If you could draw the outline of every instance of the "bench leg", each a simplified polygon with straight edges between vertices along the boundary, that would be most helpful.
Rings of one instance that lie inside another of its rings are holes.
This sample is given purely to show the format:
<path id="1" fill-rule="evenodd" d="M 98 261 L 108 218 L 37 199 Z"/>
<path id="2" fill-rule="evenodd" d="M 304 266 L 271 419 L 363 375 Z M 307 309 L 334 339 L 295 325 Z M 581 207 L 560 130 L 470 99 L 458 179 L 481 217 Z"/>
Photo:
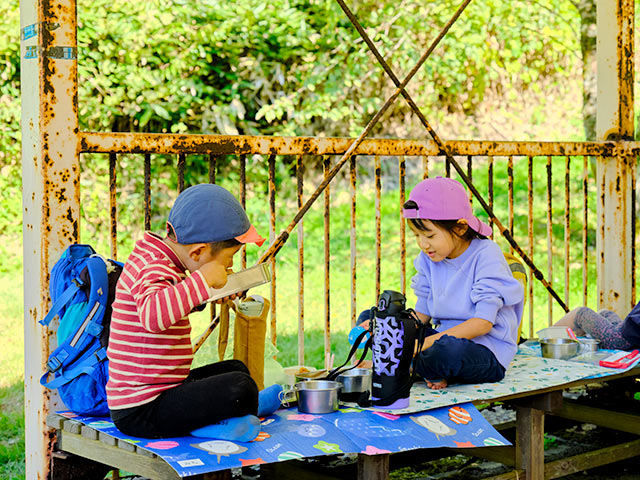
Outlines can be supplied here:
<path id="1" fill-rule="evenodd" d="M 389 454 L 372 455 L 358 454 L 358 474 L 357 476 L 358 480 L 387 480 L 389 477 Z"/>
<path id="2" fill-rule="evenodd" d="M 527 480 L 544 480 L 544 412 L 530 407 L 518 406 L 516 421 L 517 425 L 516 430 L 516 468 L 525 471 Z"/>

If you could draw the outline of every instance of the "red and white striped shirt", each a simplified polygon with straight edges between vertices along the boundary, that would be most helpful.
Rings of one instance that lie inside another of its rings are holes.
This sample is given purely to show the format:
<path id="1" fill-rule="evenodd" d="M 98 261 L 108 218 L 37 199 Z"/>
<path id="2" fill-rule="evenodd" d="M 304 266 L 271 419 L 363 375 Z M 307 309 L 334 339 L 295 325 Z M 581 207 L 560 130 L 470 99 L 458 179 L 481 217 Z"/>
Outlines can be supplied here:
<path id="1" fill-rule="evenodd" d="M 201 305 L 209 296 L 209 287 L 204 277 L 198 270 L 187 277 L 186 268 L 171 248 L 158 236 L 148 232 L 136 244 L 134 249 L 127 261 L 117 284 L 107 354 L 109 361 L 109 379 L 106 387 L 109 409 L 114 410 L 135 407 L 152 401 L 164 391 L 180 385 L 189 374 L 193 356 L 188 315 L 194 307 Z"/>

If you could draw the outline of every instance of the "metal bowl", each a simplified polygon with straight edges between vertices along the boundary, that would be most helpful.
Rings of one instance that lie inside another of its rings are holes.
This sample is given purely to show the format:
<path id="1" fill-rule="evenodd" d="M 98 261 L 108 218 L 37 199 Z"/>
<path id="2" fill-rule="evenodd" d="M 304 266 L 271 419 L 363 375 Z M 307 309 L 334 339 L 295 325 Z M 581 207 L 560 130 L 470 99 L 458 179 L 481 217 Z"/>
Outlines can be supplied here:
<path id="1" fill-rule="evenodd" d="M 307 380 L 295 384 L 293 388 L 296 393 L 299 411 L 305 413 L 329 413 L 337 411 L 339 403 L 338 398 L 339 390 L 343 387 L 340 382 L 321 380 Z"/>
<path id="2" fill-rule="evenodd" d="M 359 393 L 367 391 L 371 391 L 371 385 L 372 373 L 371 369 L 361 368 L 355 368 L 344 372 L 337 376 L 336 380 L 342 383 L 343 387 L 340 393 Z"/>
<path id="3" fill-rule="evenodd" d="M 596 339 L 590 338 L 579 338 L 579 344 L 580 342 L 579 349 L 580 353 L 590 353 L 598 351 L 600 341 Z"/>
<path id="4" fill-rule="evenodd" d="M 544 338 L 540 340 L 542 356 L 546 358 L 563 359 L 568 359 L 577 355 L 580 343 L 572 339 L 562 338 Z"/>

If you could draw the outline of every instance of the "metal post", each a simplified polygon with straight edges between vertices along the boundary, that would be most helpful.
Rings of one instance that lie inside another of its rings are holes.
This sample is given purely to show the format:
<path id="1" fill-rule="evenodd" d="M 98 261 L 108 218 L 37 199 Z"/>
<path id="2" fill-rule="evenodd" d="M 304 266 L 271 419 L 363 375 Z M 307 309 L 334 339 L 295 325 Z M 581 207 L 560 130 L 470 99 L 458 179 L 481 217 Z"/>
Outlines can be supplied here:
<path id="1" fill-rule="evenodd" d="M 631 196 L 634 158 L 619 154 L 612 157 L 601 158 L 597 163 L 598 187 L 597 211 L 598 215 L 597 255 L 598 308 L 612 308 L 624 317 L 632 307 L 632 226 L 633 204 Z M 599 140 L 629 141 L 634 139 L 634 100 L 633 91 L 634 61 L 633 57 L 634 45 L 634 0 L 597 0 L 597 63 L 598 67 L 597 94 L 597 112 L 596 131 Z"/>
<path id="2" fill-rule="evenodd" d="M 77 240 L 79 227 L 79 169 L 78 152 L 76 4 L 74 0 L 21 0 L 21 80 L 22 128 L 23 208 L 24 303 L 25 383 L 25 429 L 26 479 L 44 479 L 49 476 L 50 458 L 54 437 L 45 424 L 46 415 L 60 406 L 58 396 L 43 389 L 38 382 L 55 341 L 37 321 L 43 317 L 49 306 L 48 283 L 50 269 L 66 246 Z"/>

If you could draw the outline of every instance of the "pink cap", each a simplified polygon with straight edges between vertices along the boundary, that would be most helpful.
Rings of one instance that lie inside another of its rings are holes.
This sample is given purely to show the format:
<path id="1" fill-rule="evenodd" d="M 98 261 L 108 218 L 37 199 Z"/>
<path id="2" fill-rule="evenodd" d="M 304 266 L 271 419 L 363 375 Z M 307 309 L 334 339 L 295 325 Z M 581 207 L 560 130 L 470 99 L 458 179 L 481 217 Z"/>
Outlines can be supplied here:
<path id="1" fill-rule="evenodd" d="M 454 220 L 465 219 L 471 229 L 484 236 L 489 236 L 492 231 L 490 227 L 473 215 L 467 192 L 459 181 L 439 176 L 438 177 L 426 179 L 419 183 L 410 193 L 409 200 L 417 203 L 417 208 L 403 209 L 403 216 L 407 218 L 433 220 Z"/>

